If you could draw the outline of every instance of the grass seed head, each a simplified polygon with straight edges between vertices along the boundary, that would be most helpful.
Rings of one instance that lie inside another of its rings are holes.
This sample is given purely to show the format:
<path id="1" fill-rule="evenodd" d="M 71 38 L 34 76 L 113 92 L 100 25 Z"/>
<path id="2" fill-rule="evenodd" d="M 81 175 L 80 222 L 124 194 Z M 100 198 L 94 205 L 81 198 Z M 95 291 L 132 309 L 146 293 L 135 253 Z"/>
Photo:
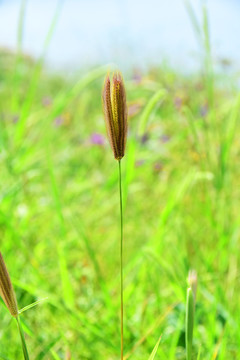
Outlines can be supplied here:
<path id="1" fill-rule="evenodd" d="M 9 311 L 13 317 L 17 317 L 18 315 L 18 307 L 16 298 L 14 290 L 12 285 L 11 280 L 4 261 L 1 252 L 0 254 L 0 296 L 1 296 Z"/>
<path id="2" fill-rule="evenodd" d="M 102 95 L 103 105 L 103 109 L 107 132 L 109 140 L 115 159 L 121 160 L 124 155 L 125 151 L 126 142 L 127 134 L 127 113 L 126 96 L 125 89 L 122 76 L 119 72 L 113 74 L 112 87 L 109 76 L 107 74 L 104 84 Z"/>

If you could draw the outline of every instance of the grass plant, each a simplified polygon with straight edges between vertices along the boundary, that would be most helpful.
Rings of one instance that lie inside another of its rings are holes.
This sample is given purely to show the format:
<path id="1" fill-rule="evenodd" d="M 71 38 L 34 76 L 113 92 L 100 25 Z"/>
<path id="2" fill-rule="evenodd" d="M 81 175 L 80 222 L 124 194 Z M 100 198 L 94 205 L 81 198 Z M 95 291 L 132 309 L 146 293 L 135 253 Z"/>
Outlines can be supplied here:
<path id="1" fill-rule="evenodd" d="M 185 331 L 186 337 L 185 335 L 186 351 L 186 358 L 187 360 L 191 360 L 192 358 L 193 335 L 194 324 L 194 320 L 195 306 L 196 296 L 197 278 L 196 273 L 193 271 L 189 272 L 188 283 L 189 286 L 187 290 L 186 311 L 186 322 Z"/>
<path id="2" fill-rule="evenodd" d="M 125 241 L 124 262 L 124 358 L 147 360 L 161 334 L 163 335 L 155 359 L 185 359 L 184 323 L 185 311 L 185 282 L 189 269 L 194 266 L 201 275 L 195 319 L 193 356 L 201 348 L 200 359 L 211 359 L 216 353 L 219 359 L 237 359 L 239 350 L 239 331 L 237 289 L 239 279 L 238 232 L 238 154 L 240 150 L 236 134 L 239 130 L 239 100 L 237 86 L 221 86 L 225 78 L 215 85 L 216 110 L 215 125 L 207 128 L 203 124 L 211 118 L 211 111 L 204 108 L 207 93 L 201 77 L 184 77 L 169 70 L 159 68 L 142 75 L 141 82 L 136 83 L 129 73 L 127 83 L 130 131 L 128 138 L 127 155 L 122 163 L 123 211 L 128 220 L 124 228 Z M 15 116 L 11 111 L 9 75 L 12 71 L 10 58 L 14 55 L 2 52 L 0 58 L 1 74 L 1 170 L 1 251 L 7 256 L 18 301 L 27 305 L 48 296 L 48 305 L 39 307 L 37 317 L 32 310 L 27 311 L 21 323 L 27 336 L 29 351 L 33 359 L 61 359 L 70 352 L 72 359 L 103 359 L 119 359 L 119 328 L 119 275 L 115 265 L 120 261 L 114 240 L 119 231 L 116 195 L 118 184 L 118 168 L 113 166 L 113 160 L 106 143 L 105 131 L 99 96 L 106 68 L 99 68 L 80 76 L 77 85 L 73 80 L 43 72 L 25 127 L 25 136 L 19 152 L 14 150 Z M 18 341 L 4 308 L 0 307 L 2 329 L 0 354 L 2 358 L 21 358 Z M 142 137 L 138 136 L 139 119 L 159 88 L 165 89 L 165 95 L 152 107 L 144 126 Z M 20 77 L 23 93 L 27 93 L 30 74 L 33 64 L 25 59 Z M 61 247 L 69 280 L 63 276 L 57 247 Z M 70 282 L 73 295 L 71 307 L 64 293 Z M 206 130 L 211 141 L 207 150 L 205 139 Z M 18 248 L 18 257 L 12 248 Z M 12 338 L 11 349 L 7 345 Z"/>
<path id="3" fill-rule="evenodd" d="M 121 339 L 121 360 L 123 360 L 124 344 L 124 329 L 123 324 L 124 320 L 123 297 L 123 213 L 122 190 L 122 182 L 121 161 L 124 156 L 127 136 L 127 112 L 126 95 L 122 77 L 120 73 L 115 73 L 113 76 L 113 84 L 111 88 L 109 76 L 106 77 L 102 95 L 103 103 L 103 109 L 109 141 L 115 158 L 118 162 L 119 174 L 119 189 L 120 211 L 120 294 L 121 302 L 120 309 L 121 317 L 120 315 Z"/>
<path id="4" fill-rule="evenodd" d="M 137 76 L 132 71 L 126 72 L 126 88 L 128 96 L 128 119 L 130 128 L 126 158 L 115 167 L 107 145 L 100 98 L 103 79 L 108 67 L 104 66 L 80 72 L 73 77 L 49 72 L 43 65 L 50 38 L 46 41 L 42 58 L 36 61 L 23 54 L 21 48 L 24 12 L 23 2 L 19 28 L 19 45 L 17 55 L 5 50 L 0 50 L 0 162 L 1 166 L 0 197 L 1 250 L 8 260 L 12 281 L 19 303 L 37 305 L 40 299 L 48 297 L 48 305 L 39 307 L 37 315 L 28 310 L 21 319 L 22 329 L 27 336 L 27 344 L 32 359 L 117 360 L 124 334 L 124 359 L 146 359 L 179 360 L 186 359 L 185 336 L 185 280 L 192 266 L 201 276 L 194 316 L 194 339 L 191 357 L 200 360 L 238 360 L 240 349 L 240 319 L 238 295 L 240 254 L 239 249 L 240 222 L 239 209 L 240 190 L 238 185 L 240 144 L 238 140 L 240 104 L 238 74 L 216 73 L 211 47 L 207 13 L 203 7 L 201 24 L 190 7 L 201 54 L 202 71 L 197 74 L 183 75 L 165 66 L 159 66 Z M 0 359 L 21 359 L 23 353 L 8 314 L 0 305 Z M 128 220 L 124 225 L 124 295 L 124 332 L 119 341 L 119 310 L 123 301 L 119 295 L 119 271 L 117 265 L 122 259 L 116 251 L 116 236 L 119 232 L 117 191 L 119 187 L 121 196 L 122 212 Z M 59 2 L 55 20 L 61 8 Z"/>
<path id="5" fill-rule="evenodd" d="M 5 304 L 13 318 L 15 318 L 17 323 L 18 328 L 21 340 L 23 354 L 25 360 L 29 360 L 29 357 L 27 347 L 23 330 L 21 325 L 16 297 L 11 281 L 9 274 L 1 253 L 0 254 L 0 295 L 5 303 Z"/>

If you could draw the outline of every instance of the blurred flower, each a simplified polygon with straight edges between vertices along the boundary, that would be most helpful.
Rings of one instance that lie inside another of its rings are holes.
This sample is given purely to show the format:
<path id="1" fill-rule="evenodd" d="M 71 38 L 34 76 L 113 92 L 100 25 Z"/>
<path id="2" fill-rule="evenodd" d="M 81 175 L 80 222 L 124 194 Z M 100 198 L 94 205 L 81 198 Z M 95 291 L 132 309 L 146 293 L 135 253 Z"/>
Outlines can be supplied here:
<path id="1" fill-rule="evenodd" d="M 170 136 L 169 136 L 165 134 L 164 134 L 160 136 L 160 140 L 162 143 L 166 143 L 170 140 Z"/>
<path id="2" fill-rule="evenodd" d="M 181 97 L 177 96 L 174 98 L 174 105 L 177 110 L 180 110 L 182 106 L 183 103 L 183 99 Z"/>
<path id="3" fill-rule="evenodd" d="M 232 66 L 233 63 L 232 62 L 229 58 L 220 58 L 219 61 L 220 65 L 224 68 L 228 68 Z"/>
<path id="4" fill-rule="evenodd" d="M 141 166 L 145 163 L 145 160 L 141 159 L 137 160 L 135 163 L 135 167 L 137 168 Z"/>
<path id="5" fill-rule="evenodd" d="M 141 144 L 145 144 L 149 139 L 149 134 L 148 133 L 144 133 L 140 138 L 140 140 Z"/>
<path id="6" fill-rule="evenodd" d="M 16 114 L 14 116 L 13 114 L 12 121 L 14 124 L 18 122 L 20 118 L 20 115 Z"/>
<path id="7" fill-rule="evenodd" d="M 67 127 L 70 125 L 71 125 L 72 117 L 70 113 L 69 112 L 65 112 L 61 114 L 56 117 L 53 122 L 53 125 L 56 127 L 64 126 Z"/>
<path id="8" fill-rule="evenodd" d="M 208 105 L 206 104 L 201 106 L 200 107 L 200 111 L 199 109 L 200 115 L 200 116 L 204 118 L 208 113 Z"/>
<path id="9" fill-rule="evenodd" d="M 103 136 L 103 135 L 97 133 L 93 133 L 91 136 L 91 143 L 95 145 L 104 145 L 105 140 Z"/>
<path id="10" fill-rule="evenodd" d="M 195 89 L 198 91 L 202 91 L 204 88 L 204 83 L 199 81 L 199 83 L 198 81 L 195 85 Z"/>
<path id="11" fill-rule="evenodd" d="M 143 106 L 139 103 L 136 102 L 131 104 L 128 107 L 128 116 L 131 117 L 132 117 L 138 114 L 140 111 L 142 107 Z"/>
<path id="12" fill-rule="evenodd" d="M 153 167 L 154 172 L 158 173 L 162 171 L 163 167 L 163 163 L 159 161 L 157 163 L 156 161 Z"/>
<path id="13" fill-rule="evenodd" d="M 42 104 L 44 107 L 48 107 L 52 105 L 52 98 L 49 96 L 45 96 L 47 97 L 43 97 L 42 100 Z"/>
<path id="14" fill-rule="evenodd" d="M 71 360 L 72 359 L 70 350 L 67 350 L 65 359 L 67 360 Z"/>
<path id="15" fill-rule="evenodd" d="M 62 125 L 63 125 L 64 120 L 62 116 L 59 116 L 55 118 L 54 121 L 54 125 L 57 127 L 61 126 Z"/>
<path id="16" fill-rule="evenodd" d="M 132 77 L 133 81 L 137 84 L 140 84 L 142 80 L 142 75 L 140 71 L 140 70 L 135 69 L 135 70 Z"/>

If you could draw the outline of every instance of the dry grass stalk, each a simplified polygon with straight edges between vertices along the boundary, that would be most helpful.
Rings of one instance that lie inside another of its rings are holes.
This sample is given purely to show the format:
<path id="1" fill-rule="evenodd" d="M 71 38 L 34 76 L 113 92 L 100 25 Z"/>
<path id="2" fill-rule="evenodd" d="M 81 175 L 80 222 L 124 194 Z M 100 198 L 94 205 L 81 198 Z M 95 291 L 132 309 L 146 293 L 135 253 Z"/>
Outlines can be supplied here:
<path id="1" fill-rule="evenodd" d="M 0 254 L 0 296 L 1 296 L 9 311 L 13 317 L 18 317 L 18 307 L 16 297 L 11 281 L 7 268 L 4 261 L 1 252 Z"/>
<path id="2" fill-rule="evenodd" d="M 125 151 L 126 142 L 127 134 L 127 113 L 126 96 L 125 89 L 122 76 L 119 72 L 113 74 L 113 81 L 112 88 L 109 75 L 106 77 L 102 94 L 104 116 L 109 140 L 115 159 L 121 160 L 124 155 Z"/>

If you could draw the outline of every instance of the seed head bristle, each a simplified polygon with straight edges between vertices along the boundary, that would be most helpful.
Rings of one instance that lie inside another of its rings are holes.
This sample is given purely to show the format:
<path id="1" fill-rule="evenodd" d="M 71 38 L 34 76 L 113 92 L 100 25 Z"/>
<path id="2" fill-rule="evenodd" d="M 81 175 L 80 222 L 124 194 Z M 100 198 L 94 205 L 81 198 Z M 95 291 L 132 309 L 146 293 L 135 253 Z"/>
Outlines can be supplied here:
<path id="1" fill-rule="evenodd" d="M 0 295 L 2 298 L 9 311 L 13 317 L 17 317 L 18 315 L 18 307 L 16 298 L 9 274 L 2 256 L 1 251 L 0 253 Z"/>
<path id="2" fill-rule="evenodd" d="M 103 105 L 103 109 L 107 132 L 109 140 L 115 159 L 120 160 L 124 156 L 126 143 L 127 133 L 127 113 L 126 96 L 125 89 L 122 76 L 119 72 L 113 74 L 113 81 L 112 88 L 109 76 L 107 74 L 104 84 L 102 95 Z"/>

